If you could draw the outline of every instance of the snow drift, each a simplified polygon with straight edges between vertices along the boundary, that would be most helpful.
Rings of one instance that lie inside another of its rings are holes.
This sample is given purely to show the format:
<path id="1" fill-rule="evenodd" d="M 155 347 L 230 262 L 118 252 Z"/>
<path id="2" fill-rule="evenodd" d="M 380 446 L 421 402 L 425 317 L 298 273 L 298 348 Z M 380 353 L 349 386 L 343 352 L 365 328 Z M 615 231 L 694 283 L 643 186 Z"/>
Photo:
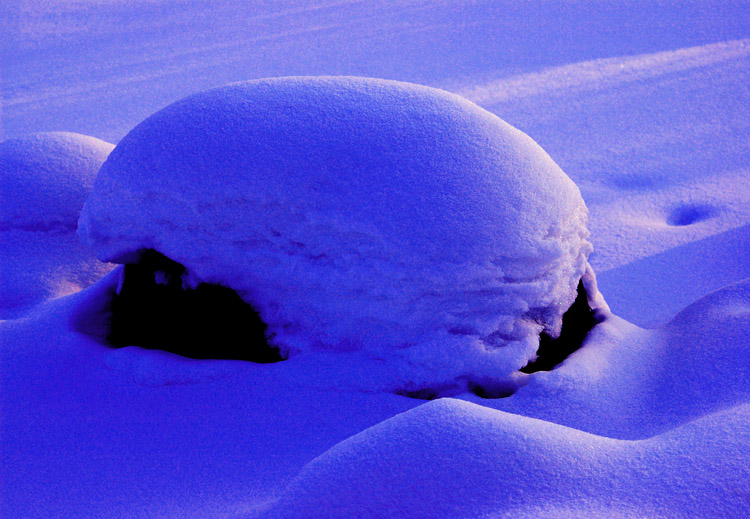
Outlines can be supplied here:
<path id="1" fill-rule="evenodd" d="M 588 244 L 585 206 L 576 186 L 531 138 L 463 98 L 432 88 L 384 80 L 322 77 L 256 80 L 213 89 L 176 102 L 142 122 L 123 139 L 104 164 L 81 215 L 79 234 L 103 261 L 131 263 L 150 248 L 187 267 L 182 282 L 188 288 L 203 282 L 231 287 L 260 313 L 273 344 L 292 357 L 318 352 L 347 352 L 375 375 L 358 383 L 405 392 L 437 387 L 439 395 L 464 390 L 473 383 L 507 384 L 535 356 L 540 331 L 559 336 L 562 315 L 575 299 L 578 282 L 587 271 Z M 588 269 L 589 298 L 601 302 Z"/>
<path id="2" fill-rule="evenodd" d="M 112 267 L 98 262 L 88 249 L 81 244 L 75 235 L 79 213 L 92 187 L 98 170 L 114 146 L 93 137 L 68 132 L 50 132 L 33 134 L 0 142 L 0 278 L 3 284 L 0 293 L 0 318 L 17 316 L 44 300 L 77 291 L 98 279 Z"/>
<path id="3" fill-rule="evenodd" d="M 382 422 L 343 441 L 308 463 L 291 483 L 281 498 L 264 512 L 249 517 L 282 519 L 317 517 L 418 518 L 640 518 L 744 517 L 748 510 L 746 495 L 748 471 L 744 454 L 750 435 L 743 425 L 750 415 L 750 406 L 743 404 L 705 417 L 646 440 L 626 441 L 602 437 L 548 422 L 493 410 L 463 401 L 446 398 L 430 402 Z"/>

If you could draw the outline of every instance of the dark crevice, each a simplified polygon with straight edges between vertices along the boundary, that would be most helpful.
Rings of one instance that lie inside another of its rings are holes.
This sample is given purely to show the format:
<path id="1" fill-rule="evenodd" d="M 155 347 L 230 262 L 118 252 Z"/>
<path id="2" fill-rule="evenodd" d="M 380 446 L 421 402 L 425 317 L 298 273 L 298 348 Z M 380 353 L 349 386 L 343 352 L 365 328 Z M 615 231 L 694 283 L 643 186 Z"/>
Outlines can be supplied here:
<path id="1" fill-rule="evenodd" d="M 419 400 L 432 400 L 440 398 L 456 396 L 466 391 L 466 386 L 465 381 L 461 380 L 452 383 L 429 387 L 417 388 L 411 387 L 402 389 L 395 392 L 396 394 Z"/>
<path id="2" fill-rule="evenodd" d="M 515 393 L 516 387 L 509 384 L 500 384 L 487 382 L 481 383 L 477 382 L 469 383 L 469 390 L 478 397 L 485 399 L 496 399 L 509 397 Z"/>
<path id="3" fill-rule="evenodd" d="M 279 349 L 270 345 L 266 333 L 267 326 L 260 318 L 257 312 L 232 289 L 222 286 L 203 283 L 192 289 L 183 286 L 184 266 L 153 250 L 141 252 L 139 262 L 125 265 L 123 283 L 111 303 L 111 321 L 108 342 L 115 347 L 136 346 L 161 350 L 196 359 L 231 359 L 267 363 L 285 360 Z"/>
<path id="4" fill-rule="evenodd" d="M 497 399 L 511 396 L 516 391 L 517 387 L 513 383 L 488 380 L 477 380 L 469 378 L 457 380 L 456 383 L 441 386 L 416 389 L 405 389 L 396 391 L 396 394 L 419 400 L 432 400 L 440 398 L 457 396 L 468 391 L 481 398 L 488 399 Z"/>
<path id="5" fill-rule="evenodd" d="M 255 310 L 232 289 L 222 286 L 203 283 L 192 289 L 183 285 L 184 266 L 153 250 L 146 250 L 139 254 L 139 262 L 125 265 L 123 282 L 111 302 L 111 317 L 107 341 L 114 347 L 135 346 L 161 350 L 196 359 L 232 359 L 266 363 L 281 361 L 286 358 L 277 348 L 269 344 L 266 325 Z M 587 334 L 598 322 L 589 304 L 583 283 L 579 282 L 575 301 L 563 316 L 560 336 L 554 339 L 545 332 L 541 333 L 536 359 L 519 370 L 525 374 L 552 370 L 581 346 Z M 507 387 L 491 387 L 484 383 L 474 382 L 468 384 L 468 390 L 483 398 L 501 398 L 512 395 L 514 389 Z M 429 400 L 455 392 L 440 387 L 397 392 L 407 397 Z"/>
<path id="6" fill-rule="evenodd" d="M 554 339 L 545 332 L 541 333 L 536 359 L 519 370 L 528 374 L 540 371 L 550 371 L 564 361 L 567 357 L 580 348 L 587 334 L 597 323 L 594 313 L 588 303 L 588 298 L 582 281 L 579 281 L 576 299 L 569 309 L 563 314 L 561 333 L 559 337 Z"/>
<path id="7" fill-rule="evenodd" d="M 402 390 L 396 391 L 396 394 L 410 398 L 420 400 L 425 400 L 430 401 L 444 396 L 438 390 L 427 388 L 428 389 L 410 390 Z"/>
<path id="8" fill-rule="evenodd" d="M 599 322 L 589 304 L 587 295 L 582 281 L 579 281 L 576 299 L 568 310 L 563 314 L 561 332 L 560 336 L 555 339 L 545 332 L 541 333 L 536 359 L 519 370 L 528 374 L 540 371 L 550 371 L 561 363 L 570 355 L 581 347 L 588 332 Z M 495 399 L 511 397 L 517 389 L 517 384 L 509 382 L 503 382 L 469 377 L 464 383 L 442 387 L 401 390 L 396 393 L 410 398 L 425 400 L 432 400 L 438 398 L 457 395 L 467 390 L 479 397 L 485 399 Z"/>

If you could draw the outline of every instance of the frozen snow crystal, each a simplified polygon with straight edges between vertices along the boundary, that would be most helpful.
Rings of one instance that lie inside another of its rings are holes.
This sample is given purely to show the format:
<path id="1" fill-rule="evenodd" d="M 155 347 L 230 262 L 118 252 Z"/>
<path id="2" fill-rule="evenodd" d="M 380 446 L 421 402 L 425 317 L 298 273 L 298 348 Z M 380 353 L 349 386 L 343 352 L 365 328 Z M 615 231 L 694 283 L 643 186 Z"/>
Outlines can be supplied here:
<path id="1" fill-rule="evenodd" d="M 340 366 L 367 366 L 372 379 L 360 379 L 359 385 L 406 392 L 432 388 L 442 395 L 459 392 L 474 384 L 512 384 L 519 369 L 535 357 L 540 332 L 559 335 L 562 315 L 576 297 L 576 286 L 588 270 L 587 212 L 578 188 L 531 138 L 471 102 L 450 93 L 412 84 L 354 77 L 300 77 L 248 81 L 211 90 L 180 100 L 143 121 L 120 142 L 103 166 L 81 215 L 79 234 L 104 261 L 134 262 L 142 250 L 153 249 L 186 266 L 185 285 L 193 287 L 202 282 L 229 286 L 260 312 L 273 343 L 299 362 L 320 353 L 349 355 Z"/>

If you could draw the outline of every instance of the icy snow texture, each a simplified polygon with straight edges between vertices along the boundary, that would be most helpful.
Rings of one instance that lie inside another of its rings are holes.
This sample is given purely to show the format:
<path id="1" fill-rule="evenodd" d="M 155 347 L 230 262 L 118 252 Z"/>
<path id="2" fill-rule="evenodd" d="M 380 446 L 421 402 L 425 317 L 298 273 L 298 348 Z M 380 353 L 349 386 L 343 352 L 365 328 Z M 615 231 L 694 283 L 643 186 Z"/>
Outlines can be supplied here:
<path id="1" fill-rule="evenodd" d="M 586 209 L 577 187 L 529 137 L 473 104 L 453 94 L 417 85 L 372 79 L 323 77 L 258 80 L 214 89 L 177 102 L 144 121 L 122 140 L 103 167 L 80 218 L 80 234 L 103 261 L 133 261 L 134 252 L 151 247 L 188 267 L 192 284 L 202 281 L 231 286 L 257 308 L 276 344 L 293 354 L 315 350 L 356 351 L 381 366 L 384 358 L 398 385 L 450 384 L 467 376 L 502 380 L 533 358 L 541 328 L 559 334 L 561 316 L 575 298 L 575 288 L 586 268 L 590 246 L 586 239 Z M 413 362 L 421 369 L 402 369 Z"/>
<path id="2" fill-rule="evenodd" d="M 93 185 L 97 171 L 112 149 L 113 145 L 92 137 L 72 133 L 55 132 L 33 134 L 0 143 L 0 300 L 0 317 L 15 316 L 46 299 L 78 291 L 100 277 L 112 267 L 101 264 L 75 236 L 79 213 Z"/>

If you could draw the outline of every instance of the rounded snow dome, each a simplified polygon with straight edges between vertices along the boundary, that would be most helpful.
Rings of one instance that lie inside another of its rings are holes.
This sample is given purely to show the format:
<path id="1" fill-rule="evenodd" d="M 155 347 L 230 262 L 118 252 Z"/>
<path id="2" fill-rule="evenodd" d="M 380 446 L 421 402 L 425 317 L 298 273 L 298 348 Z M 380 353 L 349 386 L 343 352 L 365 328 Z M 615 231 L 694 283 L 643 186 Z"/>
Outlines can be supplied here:
<path id="1" fill-rule="evenodd" d="M 45 300 L 75 292 L 98 280 L 113 267 L 99 262 L 79 240 L 75 233 L 81 209 L 94 183 L 98 170 L 114 146 L 96 138 L 69 132 L 45 132 L 8 139 L 0 143 L 0 319 L 17 318 Z"/>
<path id="2" fill-rule="evenodd" d="M 373 384 L 404 392 L 427 387 L 461 388 L 472 380 L 508 382 L 535 356 L 541 331 L 558 336 L 563 312 L 572 305 L 591 250 L 586 229 L 587 210 L 577 187 L 531 138 L 469 101 L 441 90 L 401 82 L 349 77 L 294 77 L 243 82 L 207 91 L 176 102 L 142 122 L 119 143 L 102 168 L 80 218 L 79 235 L 105 261 L 134 262 L 141 251 L 152 249 L 185 266 L 184 285 L 208 283 L 230 287 L 255 308 L 268 327 L 269 340 L 293 359 L 319 354 L 347 354 Z"/>
<path id="3" fill-rule="evenodd" d="M 99 168 L 113 148 L 111 144 L 93 137 L 67 132 L 41 132 L 0 142 L 0 170 L 2 177 L 0 188 L 0 223 L 6 228 L 23 228 L 29 230 L 60 230 L 75 231 L 81 209 L 92 187 Z"/>

